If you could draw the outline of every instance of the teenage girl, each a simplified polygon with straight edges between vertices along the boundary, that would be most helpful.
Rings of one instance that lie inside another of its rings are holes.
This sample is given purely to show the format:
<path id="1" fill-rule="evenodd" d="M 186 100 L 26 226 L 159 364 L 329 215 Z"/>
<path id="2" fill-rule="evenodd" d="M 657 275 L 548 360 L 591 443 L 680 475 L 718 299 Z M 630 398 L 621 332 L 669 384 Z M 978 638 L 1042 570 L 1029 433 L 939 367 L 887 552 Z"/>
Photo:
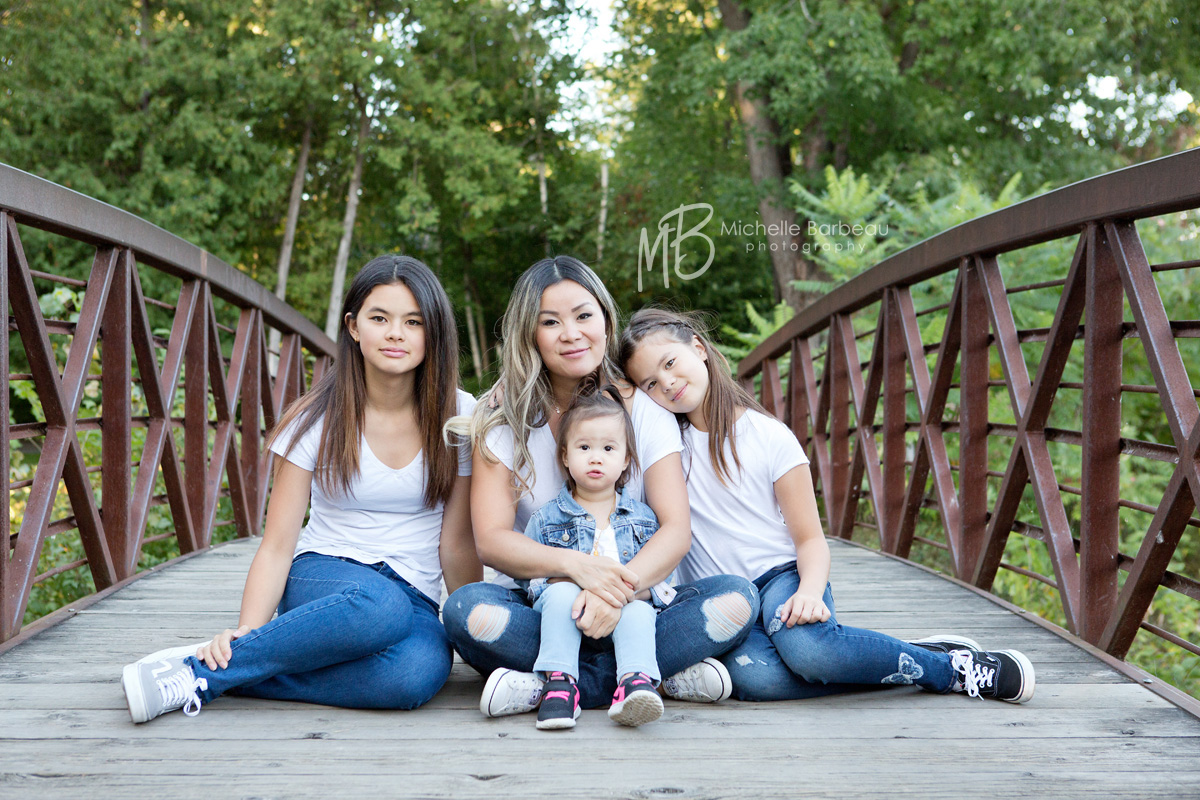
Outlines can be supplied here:
<path id="1" fill-rule="evenodd" d="M 472 410 L 473 398 L 458 389 L 458 341 L 452 310 L 444 290 L 427 266 L 409 257 L 389 255 L 373 259 L 354 277 L 345 299 L 336 361 L 330 371 L 284 413 L 267 445 L 277 456 L 263 539 L 248 573 L 237 630 L 226 630 L 201 646 L 162 651 L 124 668 L 123 686 L 134 723 L 180 708 L 189 716 L 224 693 L 359 708 L 416 708 L 432 698 L 448 678 L 453 653 L 437 614 L 443 574 L 450 590 L 482 577 L 469 526 L 469 453 L 457 453 L 443 442 L 442 426 L 449 417 Z"/>
<path id="2" fill-rule="evenodd" d="M 1023 704 L 1034 695 L 1034 670 L 1028 659 L 1016 650 L 982 651 L 972 639 L 942 635 L 912 643 L 838 623 L 829 584 L 830 552 L 821 529 L 808 460 L 792 431 L 767 413 L 731 378 L 727 363 L 692 317 L 659 309 L 637 311 L 622 336 L 620 357 L 627 375 L 659 405 L 677 415 L 682 431 L 694 544 L 678 570 L 683 581 L 721 572 L 752 578 L 760 593 L 761 611 L 748 640 L 722 657 L 732 676 L 735 697 L 746 700 L 796 699 L 845 691 L 857 685 L 914 684 L 935 692 L 958 692 Z"/>
<path id="3" fill-rule="evenodd" d="M 637 465 L 632 422 L 616 387 L 608 387 L 610 393 L 593 391 L 577 396 L 561 418 L 556 452 L 567 481 L 556 497 L 532 515 L 524 535 L 544 545 L 570 549 L 626 565 L 653 536 L 659 525 L 652 509 L 622 490 Z M 580 712 L 578 681 L 581 637 L 573 607 L 582 589 L 570 580 L 522 582 L 541 617 L 540 651 L 533 670 L 546 680 L 537 720 L 538 729 L 565 729 L 574 727 Z M 656 656 L 655 633 L 656 606 L 665 607 L 675 592 L 666 583 L 640 592 L 620 610 L 620 617 L 612 633 L 618 683 L 608 714 L 617 723 L 633 727 L 657 720 L 665 709 L 656 688 L 660 678 Z"/>

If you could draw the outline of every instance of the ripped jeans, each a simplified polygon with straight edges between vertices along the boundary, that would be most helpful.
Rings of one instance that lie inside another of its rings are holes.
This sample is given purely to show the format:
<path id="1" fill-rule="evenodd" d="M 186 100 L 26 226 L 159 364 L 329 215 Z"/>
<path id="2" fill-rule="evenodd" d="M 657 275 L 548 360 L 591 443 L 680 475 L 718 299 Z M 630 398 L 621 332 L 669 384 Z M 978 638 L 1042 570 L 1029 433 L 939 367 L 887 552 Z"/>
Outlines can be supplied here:
<path id="1" fill-rule="evenodd" d="M 670 676 L 708 657 L 715 657 L 744 642 L 758 613 L 758 592 L 747 579 L 721 574 L 676 587 L 677 593 L 671 604 L 658 615 L 655 628 L 656 653 L 661 675 Z M 532 672 L 539 653 L 541 626 L 540 614 L 532 608 L 524 593 L 491 583 L 472 583 L 455 591 L 443 605 L 443 620 L 447 634 L 464 661 L 485 676 L 502 666 L 524 672 Z M 616 663 L 611 636 L 599 640 L 583 636 L 580 652 L 578 682 L 581 706 L 589 708 L 609 706 L 617 684 Z"/>
<path id="2" fill-rule="evenodd" d="M 803 699 L 861 689 L 866 685 L 917 685 L 940 694 L 949 691 L 955 677 L 948 654 L 931 651 L 874 631 L 838 624 L 831 589 L 827 583 L 823 599 L 831 614 L 828 621 L 785 627 L 778 615 L 779 608 L 798 590 L 799 578 L 794 561 L 771 569 L 753 582 L 761 595 L 761 611 L 747 639 L 721 657 L 732 677 L 734 699 L 756 701 Z"/>

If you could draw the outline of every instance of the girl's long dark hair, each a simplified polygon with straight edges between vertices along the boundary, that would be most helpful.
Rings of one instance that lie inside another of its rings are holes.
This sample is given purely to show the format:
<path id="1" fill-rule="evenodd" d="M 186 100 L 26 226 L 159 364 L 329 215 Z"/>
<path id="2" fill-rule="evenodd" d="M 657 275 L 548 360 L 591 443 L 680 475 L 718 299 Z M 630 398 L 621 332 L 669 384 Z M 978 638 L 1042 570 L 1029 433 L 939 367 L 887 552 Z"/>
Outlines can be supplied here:
<path id="1" fill-rule="evenodd" d="M 297 434 L 289 442 L 285 456 L 298 441 L 300 432 L 324 419 L 313 479 L 327 495 L 347 495 L 360 469 L 360 451 L 366 402 L 365 368 L 361 349 L 351 336 L 345 322 L 347 314 L 356 317 L 371 290 L 382 285 L 403 284 L 413 295 L 421 312 L 425 335 L 425 357 L 415 370 L 413 391 L 426 471 L 425 504 L 430 508 L 448 499 L 457 475 L 457 455 L 441 436 L 444 423 L 456 413 L 459 351 L 457 329 L 449 299 L 434 273 L 418 259 L 399 255 L 382 255 L 371 260 L 358 272 L 348 288 L 342 310 L 342 321 L 337 340 L 337 357 L 331 369 L 308 392 L 287 408 L 270 435 L 267 445 L 295 422 Z"/>
<path id="2" fill-rule="evenodd" d="M 694 336 L 702 344 L 707 356 L 706 365 L 709 381 L 709 387 L 702 405 L 702 410 L 709 427 L 709 457 L 719 480 L 724 484 L 733 479 L 733 471 L 741 472 L 741 462 L 738 454 L 734 427 L 740 407 L 768 414 L 757 401 L 733 379 L 728 361 L 712 344 L 707 337 L 705 327 L 697 316 L 649 306 L 635 313 L 620 336 L 619 363 L 626 369 L 638 346 L 648 337 L 661 334 L 681 344 L 691 346 Z M 690 423 L 685 415 L 676 415 L 681 428 L 686 428 Z M 729 441 L 732 469 L 727 459 L 724 444 Z"/>

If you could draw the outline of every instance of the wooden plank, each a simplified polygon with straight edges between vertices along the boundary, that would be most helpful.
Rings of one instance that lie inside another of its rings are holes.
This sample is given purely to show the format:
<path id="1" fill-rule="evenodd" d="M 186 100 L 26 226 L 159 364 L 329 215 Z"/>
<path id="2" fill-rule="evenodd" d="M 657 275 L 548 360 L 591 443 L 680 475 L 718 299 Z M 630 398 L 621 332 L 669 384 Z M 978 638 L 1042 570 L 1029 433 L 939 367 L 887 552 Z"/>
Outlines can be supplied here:
<path id="1" fill-rule="evenodd" d="M 1200 782 L 1200 722 L 1060 637 L 951 582 L 847 544 L 832 542 L 839 620 L 906 638 L 949 631 L 1025 651 L 1036 665 L 1039 689 L 1032 703 L 1016 706 L 894 686 L 799 702 L 704 705 L 668 701 L 664 719 L 634 731 L 614 725 L 601 710 L 585 710 L 568 746 L 535 728 L 533 715 L 488 720 L 476 710 L 483 678 L 458 661 L 445 689 L 427 706 L 414 712 L 361 711 L 236 697 L 221 697 L 192 719 L 176 713 L 138 727 L 129 722 L 119 682 L 121 665 L 157 648 L 193 643 L 235 621 L 246 571 L 259 539 L 223 547 L 133 584 L 0 656 L 0 795 L 7 797 L 106 797 L 164 790 L 187 796 L 236 793 L 240 796 L 330 797 L 351 794 L 452 798 L 563 797 L 795 797 L 807 785 L 830 797 L 959 797 L 964 786 L 1003 786 L 1005 797 L 1180 797 Z"/>

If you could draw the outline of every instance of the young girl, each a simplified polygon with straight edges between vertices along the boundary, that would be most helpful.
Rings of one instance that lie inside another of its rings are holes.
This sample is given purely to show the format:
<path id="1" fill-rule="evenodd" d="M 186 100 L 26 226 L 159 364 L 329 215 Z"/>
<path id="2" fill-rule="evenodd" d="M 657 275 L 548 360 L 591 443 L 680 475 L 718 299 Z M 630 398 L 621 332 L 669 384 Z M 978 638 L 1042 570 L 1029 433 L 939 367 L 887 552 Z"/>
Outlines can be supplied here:
<path id="1" fill-rule="evenodd" d="M 473 398 L 458 389 L 457 330 L 447 296 L 432 272 L 415 258 L 387 255 L 372 260 L 356 275 L 347 292 L 334 367 L 284 414 L 267 445 L 277 456 L 263 539 L 249 570 L 237 629 L 224 631 L 190 655 L 185 648 L 163 651 L 125 667 L 122 683 L 134 723 L 180 708 L 189 716 L 225 692 L 358 708 L 416 708 L 431 699 L 448 678 L 453 655 L 437 613 L 442 575 L 451 589 L 482 577 L 468 522 L 469 453 L 456 453 L 442 442 L 442 426 L 453 414 L 470 412 Z"/>
<path id="2" fill-rule="evenodd" d="M 577 396 L 560 421 L 557 456 L 566 473 L 566 483 L 554 500 L 542 506 L 529 520 L 524 535 L 544 545 L 572 549 L 626 565 L 657 530 L 658 522 L 651 509 L 622 490 L 632 472 L 638 468 L 631 420 L 615 387 L 609 386 L 608 393 L 595 391 Z M 541 578 L 522 582 L 541 617 L 540 649 L 533 669 L 546 680 L 537 720 L 538 729 L 573 728 L 580 713 L 578 682 L 581 637 L 573 607 L 582 589 L 570 580 L 550 582 Z M 612 633 L 618 681 L 608 716 L 620 724 L 634 727 L 659 719 L 664 706 L 655 688 L 660 678 L 656 657 L 654 603 L 664 608 L 675 591 L 664 583 L 649 591 L 642 591 L 620 610 L 620 619 Z"/>
<path id="3" fill-rule="evenodd" d="M 629 377 L 662 407 L 677 414 L 683 433 L 694 544 L 678 570 L 683 581 L 724 571 L 753 579 L 760 592 L 761 614 L 746 642 L 722 656 L 732 675 L 735 697 L 746 700 L 796 699 L 845 691 L 864 684 L 914 684 L 936 692 L 955 691 L 1022 704 L 1034 696 L 1034 669 L 1024 654 L 1011 650 L 983 652 L 973 640 L 949 635 L 909 643 L 872 631 L 839 625 L 828 580 L 830 553 L 821 529 L 807 457 L 790 429 L 764 412 L 730 376 L 727 364 L 690 317 L 658 309 L 645 309 L 635 314 L 621 339 L 621 360 Z"/>
<path id="4" fill-rule="evenodd" d="M 636 590 L 657 585 L 673 573 L 691 541 L 679 428 L 673 417 L 627 383 L 616 365 L 618 317 L 613 299 L 593 270 L 575 258 L 560 256 L 536 262 L 516 281 L 504 316 L 498 403 L 479 403 L 471 424 L 474 459 L 471 492 L 473 530 L 480 558 L 500 574 L 495 582 L 466 585 L 450 596 L 442 614 L 449 637 L 464 660 L 488 678 L 480 708 L 489 717 L 533 711 L 542 699 L 543 679 L 533 672 L 539 649 L 541 618 L 512 579 L 567 578 L 583 589 L 575 603 L 576 625 L 585 637 L 577 678 L 582 708 L 609 706 L 615 689 L 615 662 L 607 638 Z M 563 484 L 557 446 L 561 416 L 585 379 L 618 386 L 632 421 L 639 469 L 622 492 L 651 506 L 659 521 L 659 532 L 626 564 L 532 541 L 522 534 L 533 512 L 554 499 Z M 673 698 L 710 702 L 724 698 L 731 687 L 726 669 L 715 657 L 745 640 L 757 610 L 757 592 L 746 578 L 717 574 L 683 586 L 656 619 L 656 646 L 664 691 Z"/>

